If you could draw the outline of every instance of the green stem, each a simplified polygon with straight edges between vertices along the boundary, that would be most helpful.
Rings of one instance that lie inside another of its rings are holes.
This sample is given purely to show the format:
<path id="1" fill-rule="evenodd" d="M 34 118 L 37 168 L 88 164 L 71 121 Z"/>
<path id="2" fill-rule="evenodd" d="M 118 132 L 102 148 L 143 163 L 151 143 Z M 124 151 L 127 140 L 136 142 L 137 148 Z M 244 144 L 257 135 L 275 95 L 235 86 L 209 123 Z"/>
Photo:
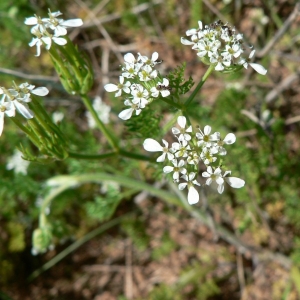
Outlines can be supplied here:
<path id="1" fill-rule="evenodd" d="M 78 186 L 80 184 L 88 183 L 92 182 L 99 183 L 103 183 L 103 181 L 109 181 L 116 182 L 125 187 L 132 188 L 138 190 L 146 191 L 153 195 L 166 200 L 168 203 L 173 204 L 180 207 L 183 207 L 183 205 L 179 200 L 173 193 L 156 188 L 151 185 L 144 182 L 121 175 L 114 175 L 107 173 L 95 173 L 91 174 L 71 175 L 64 175 L 53 177 L 48 180 L 48 184 L 54 185 L 61 185 L 51 192 L 44 201 L 41 208 L 46 208 L 52 199 L 65 190 L 69 188 Z M 47 202 L 47 204 L 44 203 Z"/>
<path id="2" fill-rule="evenodd" d="M 176 107 L 176 108 L 181 110 L 182 108 L 182 104 L 180 104 L 176 103 L 169 99 L 165 97 L 161 97 L 161 100 L 174 107 Z"/>
<path id="3" fill-rule="evenodd" d="M 208 69 L 204 75 L 203 76 L 201 80 L 198 84 L 196 88 L 184 104 L 185 109 L 191 102 L 192 102 L 196 95 L 199 91 L 207 79 L 208 77 L 214 69 L 215 66 L 213 65 L 214 64 L 210 65 Z"/>
<path id="4" fill-rule="evenodd" d="M 120 149 L 119 152 L 120 155 L 124 157 L 132 158 L 138 160 L 153 162 L 157 162 L 156 161 L 154 158 L 150 157 L 135 153 L 125 151 L 125 150 Z"/>
<path id="5" fill-rule="evenodd" d="M 112 148 L 116 151 L 119 151 L 118 142 L 115 136 L 109 131 L 107 126 L 101 121 L 97 113 L 91 103 L 90 99 L 84 94 L 85 95 L 80 95 L 86 107 L 89 111 L 94 119 L 100 131 L 104 134 Z"/>
<path id="6" fill-rule="evenodd" d="M 68 152 L 69 156 L 69 158 L 84 159 L 96 159 L 100 160 L 105 158 L 112 157 L 118 155 L 118 152 L 113 152 L 101 154 L 82 154 L 78 153 Z"/>

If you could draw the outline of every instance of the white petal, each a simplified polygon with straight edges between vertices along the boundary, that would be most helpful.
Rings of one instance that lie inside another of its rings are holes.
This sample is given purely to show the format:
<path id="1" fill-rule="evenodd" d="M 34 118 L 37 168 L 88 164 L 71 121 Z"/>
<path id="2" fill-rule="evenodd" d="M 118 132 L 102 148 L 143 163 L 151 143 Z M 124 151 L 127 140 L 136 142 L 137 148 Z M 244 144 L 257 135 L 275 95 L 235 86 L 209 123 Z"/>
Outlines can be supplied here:
<path id="1" fill-rule="evenodd" d="M 67 35 L 67 31 L 65 27 L 59 26 L 58 26 L 54 29 L 55 31 L 55 36 L 62 36 Z"/>
<path id="2" fill-rule="evenodd" d="M 225 177 L 226 182 L 232 187 L 235 188 L 240 188 L 244 186 L 245 185 L 245 181 L 239 178 L 235 177 Z"/>
<path id="3" fill-rule="evenodd" d="M 166 166 L 163 168 L 163 172 L 165 173 L 169 173 L 173 171 L 174 169 L 174 167 L 170 166 Z"/>
<path id="4" fill-rule="evenodd" d="M 172 132 L 174 135 L 179 134 L 180 134 L 180 130 L 178 128 L 174 127 L 172 128 Z"/>
<path id="5" fill-rule="evenodd" d="M 250 66 L 257 72 L 262 75 L 264 75 L 268 72 L 267 71 L 262 65 L 254 63 L 249 63 Z"/>
<path id="6" fill-rule="evenodd" d="M 224 183 L 224 179 L 221 177 L 217 177 L 216 179 L 216 183 L 219 185 L 223 185 Z"/>
<path id="7" fill-rule="evenodd" d="M 190 125 L 186 130 L 186 132 L 192 132 L 192 125 Z"/>
<path id="8" fill-rule="evenodd" d="M 67 44 L 67 40 L 63 38 L 55 37 L 52 38 L 55 43 L 59 45 L 66 45 Z"/>
<path id="9" fill-rule="evenodd" d="M 199 202 L 199 195 L 197 190 L 192 186 L 189 188 L 188 195 L 188 202 L 191 206 L 192 205 L 196 203 Z"/>
<path id="10" fill-rule="evenodd" d="M 204 133 L 205 135 L 209 135 L 209 134 L 211 131 L 211 126 L 207 125 L 204 127 Z"/>
<path id="11" fill-rule="evenodd" d="M 167 154 L 168 160 L 172 160 L 174 157 L 175 156 L 171 153 L 167 152 Z"/>
<path id="12" fill-rule="evenodd" d="M 177 120 L 178 123 L 181 128 L 185 128 L 186 122 L 186 118 L 183 116 L 179 116 Z"/>
<path id="13" fill-rule="evenodd" d="M 202 175 L 204 177 L 210 177 L 212 175 L 207 172 L 203 172 Z"/>
<path id="14" fill-rule="evenodd" d="M 104 87 L 104 89 L 108 92 L 114 92 L 118 90 L 118 86 L 114 84 L 106 84 Z"/>
<path id="15" fill-rule="evenodd" d="M 214 173 L 213 172 L 212 167 L 210 166 L 207 167 L 207 172 L 210 174 Z"/>
<path id="16" fill-rule="evenodd" d="M 252 50 L 250 54 L 249 55 L 249 59 L 250 59 L 254 56 L 255 52 L 255 50 Z"/>
<path id="17" fill-rule="evenodd" d="M 168 142 L 166 140 L 162 139 L 162 141 L 165 147 L 168 147 Z"/>
<path id="18" fill-rule="evenodd" d="M 224 189 L 224 184 L 222 184 L 218 186 L 218 191 L 221 195 L 223 193 Z"/>
<path id="19" fill-rule="evenodd" d="M 151 61 L 152 60 L 154 63 L 158 58 L 159 54 L 156 52 L 155 51 L 152 55 Z"/>
<path id="20" fill-rule="evenodd" d="M 153 152 L 162 151 L 163 149 L 163 148 L 156 140 L 149 138 L 144 141 L 143 146 L 146 151 Z"/>
<path id="21" fill-rule="evenodd" d="M 13 102 L 16 108 L 25 118 L 30 119 L 34 117 L 34 115 L 32 111 L 28 108 L 16 100 L 13 101 Z"/>
<path id="22" fill-rule="evenodd" d="M 163 162 L 165 160 L 166 154 L 167 153 L 163 153 L 162 155 L 158 157 L 156 161 L 159 162 Z"/>
<path id="23" fill-rule="evenodd" d="M 224 142 L 227 144 L 232 144 L 236 141 L 236 137 L 233 133 L 229 133 L 229 135 L 228 133 L 224 139 Z"/>
<path id="24" fill-rule="evenodd" d="M 30 92 L 32 93 L 39 96 L 44 96 L 48 94 L 49 92 L 49 90 L 45 87 L 39 87 L 35 89 Z"/>
<path id="25" fill-rule="evenodd" d="M 162 97 L 166 97 L 170 95 L 170 91 L 168 90 L 162 90 L 161 93 Z M 155 97 L 154 95 L 153 97 Z"/>
<path id="26" fill-rule="evenodd" d="M 183 190 L 187 185 L 187 183 L 180 183 L 178 186 L 179 191 L 180 190 Z"/>
<path id="27" fill-rule="evenodd" d="M 194 45 L 195 43 L 188 40 L 184 38 L 181 38 L 181 43 L 184 45 Z"/>
<path id="28" fill-rule="evenodd" d="M 200 30 L 202 30 L 203 27 L 202 22 L 203 21 L 198 21 L 198 25 Z"/>
<path id="29" fill-rule="evenodd" d="M 178 167 L 182 168 L 180 167 L 184 166 L 185 163 L 184 160 L 180 160 L 178 164 Z"/>
<path id="30" fill-rule="evenodd" d="M 83 23 L 82 19 L 78 18 L 79 19 L 73 19 L 62 22 L 61 25 L 69 27 L 78 27 L 82 25 L 83 25 Z"/>
<path id="31" fill-rule="evenodd" d="M 130 119 L 134 110 L 135 109 L 130 108 L 128 109 L 126 109 L 119 113 L 118 117 L 124 120 L 126 120 Z"/>
<path id="32" fill-rule="evenodd" d="M 169 80 L 167 78 L 163 78 L 163 84 L 164 86 L 168 86 L 169 84 Z"/>
<path id="33" fill-rule="evenodd" d="M 209 185 L 213 182 L 211 181 L 213 181 L 211 177 L 210 177 L 205 181 L 207 182 L 204 184 Z"/>
<path id="34" fill-rule="evenodd" d="M 128 63 L 135 63 L 135 58 L 133 54 L 132 53 L 128 53 L 124 55 L 124 61 Z"/>
<path id="35" fill-rule="evenodd" d="M 26 18 L 24 23 L 27 25 L 36 25 L 37 23 L 37 18 L 35 17 L 28 17 L 30 18 Z"/>

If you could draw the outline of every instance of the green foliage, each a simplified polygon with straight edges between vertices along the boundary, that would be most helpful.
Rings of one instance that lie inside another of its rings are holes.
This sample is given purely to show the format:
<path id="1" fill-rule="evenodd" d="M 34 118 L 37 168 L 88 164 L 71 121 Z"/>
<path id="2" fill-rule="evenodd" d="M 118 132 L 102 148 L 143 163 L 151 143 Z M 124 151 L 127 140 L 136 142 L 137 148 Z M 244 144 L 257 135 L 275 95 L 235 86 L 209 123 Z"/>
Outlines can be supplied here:
<path id="1" fill-rule="evenodd" d="M 178 99 L 175 99 L 175 102 L 181 102 L 182 104 L 182 99 L 179 98 L 179 95 L 183 95 L 187 93 L 192 87 L 195 84 L 191 76 L 188 80 L 185 80 L 184 75 L 184 74 L 186 67 L 186 63 L 182 63 L 181 65 L 176 68 L 171 72 L 168 74 L 169 84 L 172 89 L 172 94 L 170 95 L 178 95 Z"/>
<path id="2" fill-rule="evenodd" d="M 144 139 L 150 137 L 150 136 L 155 138 L 156 137 L 160 135 L 161 129 L 159 125 L 162 118 L 161 114 L 153 110 L 153 108 L 146 107 L 141 113 L 141 114 L 137 116 L 133 116 L 133 117 L 126 121 L 125 125 L 127 129 L 128 134 L 128 138 L 139 138 Z"/>
<path id="3" fill-rule="evenodd" d="M 89 202 L 85 203 L 85 208 L 87 212 L 87 216 L 93 219 L 95 219 L 99 221 L 104 221 L 110 219 L 114 213 L 118 205 L 122 199 L 122 195 L 120 193 L 118 188 L 117 188 L 113 185 L 109 183 L 107 183 L 107 191 L 105 195 L 106 196 L 96 196 L 94 202 Z"/>
<path id="4" fill-rule="evenodd" d="M 161 284 L 161 285 L 152 290 L 147 300 L 182 300 L 184 299 L 176 290 L 171 288 L 169 285 Z"/>
<path id="5" fill-rule="evenodd" d="M 145 224 L 142 219 L 137 218 L 135 219 L 128 219 L 123 222 L 121 227 L 124 232 L 126 233 L 126 235 L 130 237 L 136 247 L 141 251 L 142 251 L 146 250 L 149 246 L 149 242 L 150 238 L 146 232 Z"/>
<path id="6" fill-rule="evenodd" d="M 172 252 L 176 247 L 177 246 L 175 242 L 172 240 L 167 232 L 165 232 L 163 236 L 161 237 L 161 241 L 160 246 L 152 250 L 152 255 L 151 255 L 154 260 L 159 260 L 163 257 L 166 256 Z"/>
<path id="7" fill-rule="evenodd" d="M 13 222 L 9 222 L 7 225 L 7 230 L 10 236 L 8 247 L 8 251 L 11 252 L 19 252 L 25 249 L 26 244 L 25 243 L 25 229 L 23 225 L 19 223 Z"/>

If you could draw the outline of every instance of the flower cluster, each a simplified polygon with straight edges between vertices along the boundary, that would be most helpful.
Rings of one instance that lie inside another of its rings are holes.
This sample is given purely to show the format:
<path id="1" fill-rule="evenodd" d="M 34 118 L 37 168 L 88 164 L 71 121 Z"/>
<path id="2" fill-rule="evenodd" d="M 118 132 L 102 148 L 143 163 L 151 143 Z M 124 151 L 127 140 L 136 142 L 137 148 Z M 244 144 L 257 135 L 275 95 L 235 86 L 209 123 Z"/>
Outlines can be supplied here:
<path id="1" fill-rule="evenodd" d="M 243 35 L 236 32 L 235 28 L 231 27 L 228 23 L 225 24 L 219 20 L 209 25 L 203 26 L 202 22 L 198 21 L 199 28 L 195 29 L 190 29 L 186 31 L 186 35 L 191 39 L 181 38 L 181 43 L 185 45 L 191 45 L 193 49 L 197 51 L 197 55 L 201 58 L 202 62 L 208 65 L 214 65 L 216 71 L 228 72 L 232 72 L 243 67 L 247 68 L 249 64 L 252 68 L 260 74 L 264 75 L 268 72 L 264 67 L 258 64 L 249 62 L 254 55 L 255 50 L 250 51 L 250 47 L 245 46 L 243 39 Z M 245 51 L 249 54 L 244 55 Z"/>
<path id="2" fill-rule="evenodd" d="M 144 141 L 143 146 L 145 150 L 152 152 L 163 152 L 157 159 L 157 162 L 167 162 L 167 164 L 163 169 L 163 173 L 171 173 L 175 183 L 178 183 L 178 189 L 183 190 L 186 186 L 188 189 L 188 200 L 189 204 L 196 204 L 199 200 L 199 194 L 196 187 L 201 185 L 197 180 L 197 176 L 199 172 L 199 162 L 202 161 L 207 169 L 202 175 L 206 180 L 205 185 L 211 185 L 214 181 L 217 185 L 217 189 L 220 194 L 224 191 L 224 186 L 225 180 L 232 188 L 241 188 L 245 184 L 244 180 L 234 177 L 230 177 L 231 171 L 223 171 L 220 161 L 227 153 L 224 146 L 229 145 L 234 143 L 236 139 L 235 135 L 232 133 L 227 134 L 223 140 L 219 132 L 211 133 L 212 128 L 208 125 L 205 126 L 203 132 L 200 128 L 195 134 L 191 125 L 187 127 L 187 122 L 185 116 L 179 116 L 177 121 L 179 126 L 171 128 L 173 135 L 177 138 L 177 142 L 172 143 L 171 148 L 166 140 L 162 140 L 163 146 L 159 144 L 156 140 L 149 138 Z"/>
<path id="3" fill-rule="evenodd" d="M 2 95 L 0 102 L 0 137 L 3 131 L 4 123 L 4 116 L 13 117 L 15 116 L 15 112 L 16 110 L 27 119 L 30 119 L 34 117 L 33 113 L 28 107 L 27 103 L 31 102 L 31 94 L 40 96 L 44 96 L 49 93 L 48 89 L 45 87 L 34 88 L 36 87 L 27 83 L 23 83 L 18 86 L 14 83 L 13 87 L 9 89 L 3 88 L 5 87 L 0 87 L 0 95 Z"/>
<path id="4" fill-rule="evenodd" d="M 31 29 L 31 33 L 35 36 L 29 44 L 30 47 L 37 46 L 37 52 L 36 56 L 39 56 L 41 52 L 41 47 L 43 44 L 48 51 L 51 47 L 52 41 L 59 45 L 64 45 L 67 43 L 67 39 L 60 37 L 67 35 L 67 29 L 65 28 L 72 27 L 77 27 L 82 25 L 83 23 L 81 19 L 72 19 L 66 21 L 60 18 L 56 18 L 63 14 L 59 11 L 53 13 L 49 11 L 49 18 L 42 18 L 38 16 L 30 17 L 25 19 L 25 24 L 33 26 Z"/>
<path id="5" fill-rule="evenodd" d="M 119 115 L 120 119 L 126 120 L 130 119 L 134 111 L 138 116 L 144 108 L 156 98 L 160 97 L 166 97 L 170 95 L 169 79 L 165 78 L 162 78 L 154 67 L 162 61 L 158 61 L 158 52 L 153 52 L 151 59 L 138 53 L 137 60 L 132 53 L 125 54 L 124 59 L 125 64 L 122 68 L 122 73 L 119 79 L 119 84 L 106 84 L 104 87 L 107 92 L 115 92 L 115 96 L 117 97 L 121 96 L 123 92 L 127 94 L 124 103 L 128 108 L 122 111 Z"/>

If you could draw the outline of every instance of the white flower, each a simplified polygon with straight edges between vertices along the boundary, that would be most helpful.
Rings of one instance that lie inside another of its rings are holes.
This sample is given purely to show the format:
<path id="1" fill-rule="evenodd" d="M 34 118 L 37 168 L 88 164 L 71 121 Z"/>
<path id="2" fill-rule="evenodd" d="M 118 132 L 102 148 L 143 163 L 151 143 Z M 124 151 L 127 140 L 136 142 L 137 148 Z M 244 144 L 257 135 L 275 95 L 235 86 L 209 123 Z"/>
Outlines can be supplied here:
<path id="1" fill-rule="evenodd" d="M 145 81 L 145 82 L 150 80 L 156 78 L 158 73 L 157 72 L 155 69 L 154 71 L 150 65 L 146 65 L 141 68 L 141 69 L 138 73 L 138 74 L 140 81 Z"/>
<path id="2" fill-rule="evenodd" d="M 123 90 L 126 93 L 130 93 L 130 89 L 129 88 L 131 84 L 128 80 L 125 84 L 124 82 L 124 78 L 123 76 L 119 76 L 119 82 L 121 82 L 117 85 L 113 84 L 106 84 L 104 87 L 104 89 L 108 92 L 116 92 L 115 95 L 115 97 L 117 97 L 121 96 Z"/>
<path id="3" fill-rule="evenodd" d="M 144 107 L 148 104 L 148 100 L 149 94 L 148 90 L 143 87 L 142 85 L 138 84 L 135 84 L 131 85 L 131 95 L 134 97 L 132 101 L 135 104 L 139 104 L 140 109 L 141 108 L 146 108 Z"/>
<path id="4" fill-rule="evenodd" d="M 215 169 L 215 171 L 209 166 L 207 169 L 207 171 L 202 173 L 202 176 L 208 178 L 206 181 L 206 185 L 210 185 L 215 180 L 218 185 L 218 191 L 220 194 L 223 193 L 224 189 L 224 179 L 231 187 L 236 188 L 240 188 L 244 186 L 245 185 L 245 181 L 239 178 L 235 177 L 228 177 L 227 175 L 231 174 L 231 171 L 226 171 L 223 176 L 221 173 L 221 169 L 219 167 Z"/>
<path id="5" fill-rule="evenodd" d="M 124 103 L 126 106 L 130 106 L 130 108 L 128 109 L 126 109 L 120 112 L 118 116 L 120 116 L 118 117 L 124 120 L 127 120 L 131 118 L 133 112 L 136 111 L 136 115 L 139 115 L 141 113 L 141 109 L 139 105 L 139 104 L 134 103 L 132 102 L 128 99 L 126 99 Z"/>
<path id="6" fill-rule="evenodd" d="M 20 84 L 17 89 L 19 93 L 18 97 L 17 98 L 18 100 L 26 102 L 30 102 L 31 100 L 31 94 L 37 95 L 40 96 L 46 96 L 49 92 L 49 90 L 45 87 L 41 87 L 35 88 L 35 86 L 33 85 L 31 85 L 26 82 L 21 84 Z"/>
<path id="7" fill-rule="evenodd" d="M 188 133 L 192 132 L 192 128 L 191 124 L 187 129 L 185 129 L 186 123 L 186 118 L 183 116 L 179 116 L 177 120 L 178 124 L 180 127 L 180 129 L 179 129 L 175 127 L 172 128 L 172 132 L 174 135 L 178 135 L 179 133 L 178 139 L 180 140 L 184 140 L 188 141 L 191 140 L 191 136 Z"/>
<path id="8" fill-rule="evenodd" d="M 197 143 L 198 146 L 207 147 L 212 147 L 215 143 L 217 141 L 220 139 L 220 134 L 217 132 L 213 133 L 215 134 L 210 134 L 212 129 L 211 126 L 207 125 L 204 128 L 204 129 L 203 133 L 199 127 L 199 133 L 196 133 L 196 137 L 199 141 Z"/>
<path id="9" fill-rule="evenodd" d="M 188 155 L 187 159 L 187 163 L 190 164 L 194 164 L 196 167 L 199 162 L 200 158 L 200 157 L 199 153 L 196 151 L 191 151 Z"/>
<path id="10" fill-rule="evenodd" d="M 163 78 L 163 82 L 157 82 L 159 83 L 155 86 L 157 87 L 152 87 L 150 90 L 152 98 L 153 97 L 158 97 L 160 92 L 162 96 L 162 97 L 166 97 L 170 95 L 170 91 L 168 85 L 169 87 L 169 80 L 165 78 Z"/>
<path id="11" fill-rule="evenodd" d="M 202 57 L 206 56 L 210 57 L 216 53 L 220 45 L 220 42 L 218 41 L 200 40 L 193 48 L 198 50 L 197 56 Z"/>
<path id="12" fill-rule="evenodd" d="M 215 147 L 210 148 L 204 147 L 201 152 L 200 157 L 203 161 L 205 165 L 208 165 L 216 161 L 218 159 L 212 155 L 219 153 L 218 152 L 218 149 Z"/>
<path id="13" fill-rule="evenodd" d="M 4 125 L 4 117 L 5 115 L 9 117 L 14 117 L 15 115 L 15 106 L 11 103 L 13 102 L 9 101 L 5 102 L 5 95 L 3 95 L 1 100 L 0 101 L 0 136 L 1 136 L 3 131 Z"/>
<path id="14" fill-rule="evenodd" d="M 93 102 L 93 107 L 98 115 L 99 119 L 105 124 L 108 124 L 109 122 L 109 115 L 111 108 L 111 107 L 107 105 L 103 102 L 102 101 L 101 97 L 97 96 L 96 97 Z M 87 111 L 86 114 L 88 122 L 89 128 L 93 128 L 92 129 L 96 127 L 96 123 L 94 119 L 89 111 Z"/>
<path id="15" fill-rule="evenodd" d="M 22 104 L 17 98 L 18 98 L 19 94 L 16 90 L 12 89 L 8 89 L 6 93 L 4 93 L 2 101 L 3 101 L 6 99 L 12 103 L 17 111 L 23 115 L 26 119 L 30 119 L 34 117 L 34 113 L 29 109 L 26 103 Z"/>
<path id="16" fill-rule="evenodd" d="M 168 147 L 168 142 L 164 140 L 162 140 L 164 146 L 161 146 L 156 140 L 149 138 L 144 141 L 143 146 L 146 151 L 153 152 L 163 152 L 163 154 L 157 158 L 157 162 L 163 162 L 165 159 L 167 154 L 168 160 L 172 160 L 174 157 L 175 156 L 171 153 L 169 148 Z"/>
<path id="17" fill-rule="evenodd" d="M 221 173 L 222 172 L 220 168 L 219 167 L 217 168 L 213 171 L 212 167 L 208 165 L 207 170 L 207 171 L 202 173 L 202 176 L 206 178 L 207 178 L 206 183 L 206 185 L 210 185 L 214 180 L 218 185 L 218 192 L 221 194 L 223 192 L 224 188 L 224 180 Z"/>
<path id="18" fill-rule="evenodd" d="M 159 54 L 156 52 L 155 51 L 152 55 L 151 59 L 150 59 L 146 56 L 142 56 L 139 52 L 138 55 L 138 60 L 142 61 L 145 65 L 148 65 L 152 67 L 161 62 L 159 61 L 157 61 Z"/>
<path id="19" fill-rule="evenodd" d="M 31 29 L 31 33 L 33 33 L 37 31 L 41 33 L 45 31 L 47 26 L 40 17 L 34 16 L 36 17 L 32 17 L 26 18 L 24 23 L 27 25 L 34 25 Z"/>
<path id="20" fill-rule="evenodd" d="M 221 55 L 230 59 L 230 61 L 232 57 L 236 58 L 240 56 L 243 51 L 240 45 L 238 44 L 233 44 L 232 46 L 230 45 L 226 45 L 225 47 L 225 51 L 221 53 Z"/>
<path id="21" fill-rule="evenodd" d="M 188 151 L 191 150 L 190 146 L 189 146 L 187 141 L 185 140 L 179 140 L 179 142 L 172 143 L 172 152 L 174 152 L 176 157 L 187 157 L 188 155 Z"/>
<path id="22" fill-rule="evenodd" d="M 186 174 L 187 170 L 183 167 L 184 165 L 184 160 L 180 160 L 178 164 L 177 159 L 173 159 L 172 162 L 172 164 L 175 166 L 166 166 L 163 168 L 163 172 L 166 173 L 174 172 L 173 175 L 174 182 L 175 181 L 179 181 L 179 174 Z"/>
<path id="23" fill-rule="evenodd" d="M 23 159 L 22 156 L 22 152 L 18 151 L 20 150 L 15 150 L 14 154 L 8 160 L 6 167 L 7 170 L 11 170 L 13 169 L 16 174 L 19 173 L 21 173 L 25 175 L 27 174 L 27 169 L 30 163 L 29 161 Z"/>
<path id="24" fill-rule="evenodd" d="M 222 71 L 226 68 L 224 67 L 229 67 L 231 65 L 231 61 L 230 58 L 226 57 L 222 57 L 222 56 L 215 52 L 215 54 L 214 52 L 210 58 L 210 62 L 213 64 L 215 64 L 215 70 L 218 71 Z"/>
<path id="25" fill-rule="evenodd" d="M 199 201 L 199 194 L 194 185 L 196 185 L 200 186 L 200 183 L 195 180 L 194 180 L 196 173 L 192 172 L 187 175 L 182 175 L 184 176 L 180 177 L 187 181 L 186 183 L 180 183 L 178 186 L 179 190 L 183 190 L 186 187 L 188 187 L 188 202 L 191 206 Z"/>
<path id="26" fill-rule="evenodd" d="M 32 31 L 33 34 L 37 36 L 37 37 L 32 39 L 32 40 L 29 44 L 30 47 L 36 46 L 37 48 L 37 54 L 34 56 L 40 56 L 41 51 L 40 49 L 42 45 L 45 45 L 45 47 L 48 51 L 51 47 L 52 41 L 59 45 L 65 45 L 67 42 L 67 40 L 63 38 L 57 37 L 54 35 L 49 35 L 51 34 L 46 35 L 42 35 L 41 33 L 36 30 L 33 33 Z"/>
<path id="27" fill-rule="evenodd" d="M 50 13 L 52 12 L 49 13 L 49 18 L 43 18 L 42 21 L 48 25 L 46 26 L 50 28 L 54 31 L 54 35 L 57 36 L 62 36 L 67 34 L 67 32 L 66 28 L 71 27 L 78 27 L 82 25 L 83 25 L 83 21 L 80 18 L 68 20 L 59 19 L 55 18 L 63 13 L 59 12 Z"/>

